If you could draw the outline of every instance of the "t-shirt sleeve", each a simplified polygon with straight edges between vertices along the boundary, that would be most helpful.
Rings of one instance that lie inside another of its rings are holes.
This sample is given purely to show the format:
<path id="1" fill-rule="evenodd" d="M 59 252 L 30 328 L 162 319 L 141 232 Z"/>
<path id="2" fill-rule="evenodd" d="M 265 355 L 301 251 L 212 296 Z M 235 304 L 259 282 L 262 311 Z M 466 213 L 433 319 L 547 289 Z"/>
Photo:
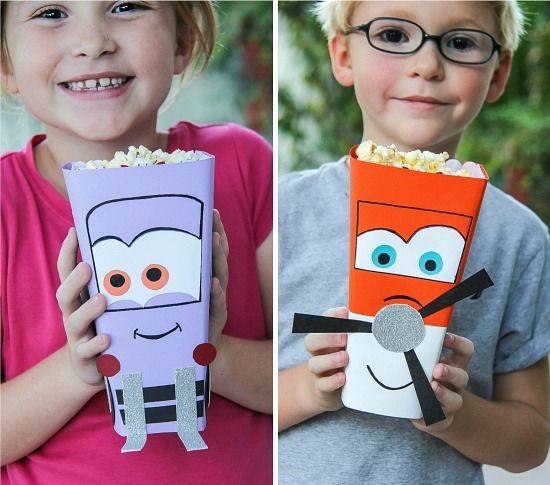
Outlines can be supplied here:
<path id="1" fill-rule="evenodd" d="M 517 266 L 517 277 L 513 280 L 509 291 L 510 295 L 503 319 L 496 355 L 494 373 L 505 373 L 523 369 L 535 363 L 550 353 L 550 241 L 547 229 L 545 234 L 539 239 L 539 243 L 535 246 L 525 264 Z"/>
<path id="2" fill-rule="evenodd" d="M 267 141 L 254 131 L 240 127 L 234 136 L 240 165 L 244 180 L 245 188 L 253 226 L 255 248 L 259 247 L 271 232 L 273 227 L 273 158 L 272 149 Z"/>

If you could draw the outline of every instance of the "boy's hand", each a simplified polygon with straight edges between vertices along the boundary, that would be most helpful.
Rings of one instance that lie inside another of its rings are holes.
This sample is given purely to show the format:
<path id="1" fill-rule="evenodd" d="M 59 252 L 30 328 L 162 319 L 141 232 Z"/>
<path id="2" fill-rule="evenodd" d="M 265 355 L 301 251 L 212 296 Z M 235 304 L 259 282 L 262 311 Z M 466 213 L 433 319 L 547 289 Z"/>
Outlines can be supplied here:
<path id="1" fill-rule="evenodd" d="M 324 334 L 307 334 L 304 341 L 306 350 L 312 355 L 308 362 L 308 368 L 313 378 L 313 398 L 317 405 L 324 411 L 334 411 L 343 407 L 341 396 L 341 389 L 345 382 L 345 375 L 343 371 L 349 360 L 348 354 L 345 349 L 347 342 L 347 333 L 326 333 Z M 323 315 L 340 318 L 347 318 L 347 308 L 328 309 Z"/>
<path id="2" fill-rule="evenodd" d="M 97 355 L 109 347 L 110 341 L 107 335 L 95 335 L 92 322 L 104 312 L 106 307 L 106 301 L 103 295 L 98 294 L 84 303 L 81 297 L 91 276 L 91 270 L 88 264 L 82 262 L 77 265 L 76 258 L 78 243 L 75 230 L 71 227 L 61 247 L 57 264 L 61 284 L 56 293 L 57 300 L 62 313 L 65 330 L 67 337 L 67 347 L 70 365 L 75 374 L 85 383 L 91 385 L 102 385 L 103 378 L 96 369 Z"/>
<path id="3" fill-rule="evenodd" d="M 227 318 L 226 293 L 228 281 L 228 268 L 227 259 L 229 251 L 228 240 L 218 211 L 215 208 L 213 212 L 212 245 L 212 275 L 210 301 L 209 342 L 216 347 L 218 345 L 221 334 L 226 322 Z"/>
<path id="4" fill-rule="evenodd" d="M 434 368 L 432 386 L 437 398 L 441 405 L 446 418 L 445 420 L 427 427 L 423 418 L 412 421 L 416 428 L 428 432 L 439 432 L 448 429 L 453 423 L 455 414 L 459 411 L 463 403 L 462 394 L 469 380 L 468 371 L 469 364 L 474 352 L 474 344 L 468 339 L 448 332 L 445 337 L 443 346 L 453 351 L 448 358 L 442 359 Z"/>

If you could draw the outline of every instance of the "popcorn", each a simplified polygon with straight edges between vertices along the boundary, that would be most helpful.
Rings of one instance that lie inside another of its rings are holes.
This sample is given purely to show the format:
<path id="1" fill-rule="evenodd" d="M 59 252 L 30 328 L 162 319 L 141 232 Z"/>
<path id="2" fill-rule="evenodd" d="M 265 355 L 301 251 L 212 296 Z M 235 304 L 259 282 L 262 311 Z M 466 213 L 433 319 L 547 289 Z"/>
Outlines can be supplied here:
<path id="1" fill-rule="evenodd" d="M 90 170 L 106 168 L 114 168 L 137 167 L 156 165 L 180 163 L 191 161 L 197 161 L 204 158 L 201 152 L 195 151 L 186 151 L 178 149 L 171 153 L 168 153 L 158 149 L 152 152 L 141 144 L 137 149 L 135 146 L 129 146 L 127 154 L 122 151 L 117 151 L 111 160 L 92 160 L 85 162 L 74 162 L 72 165 L 72 170 Z"/>
<path id="2" fill-rule="evenodd" d="M 394 144 L 387 146 L 378 145 L 371 140 L 368 140 L 361 143 L 356 149 L 357 160 L 370 162 L 400 168 L 406 168 L 415 171 L 469 177 L 486 178 L 479 164 L 469 161 L 462 163 L 455 159 L 449 159 L 449 153 L 443 152 L 438 154 L 428 151 L 415 150 L 408 152 L 399 152 Z"/>

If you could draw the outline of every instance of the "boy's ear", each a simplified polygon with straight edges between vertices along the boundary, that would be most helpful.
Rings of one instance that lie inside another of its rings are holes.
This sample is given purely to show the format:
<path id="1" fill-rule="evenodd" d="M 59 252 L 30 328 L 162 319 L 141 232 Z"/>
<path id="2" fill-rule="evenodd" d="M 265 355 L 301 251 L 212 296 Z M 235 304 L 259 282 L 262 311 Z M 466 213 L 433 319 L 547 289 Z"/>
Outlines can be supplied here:
<path id="1" fill-rule="evenodd" d="M 354 83 L 348 39 L 343 33 L 339 33 L 330 39 L 328 44 L 333 74 L 338 83 L 346 87 L 353 86 Z"/>
<path id="2" fill-rule="evenodd" d="M 512 63 L 512 53 L 506 49 L 500 57 L 498 65 L 493 73 L 486 98 L 486 102 L 492 103 L 498 100 L 504 91 L 510 74 Z"/>

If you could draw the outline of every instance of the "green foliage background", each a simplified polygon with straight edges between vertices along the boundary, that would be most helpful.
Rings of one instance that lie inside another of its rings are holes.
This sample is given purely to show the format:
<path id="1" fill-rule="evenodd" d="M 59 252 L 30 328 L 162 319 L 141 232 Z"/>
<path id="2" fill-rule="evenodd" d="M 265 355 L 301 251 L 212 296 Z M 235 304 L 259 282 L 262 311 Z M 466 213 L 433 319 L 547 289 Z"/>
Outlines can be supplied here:
<path id="1" fill-rule="evenodd" d="M 208 69 L 221 71 L 238 77 L 241 89 L 241 94 L 238 104 L 241 111 L 246 112 L 248 106 L 254 103 L 261 112 L 260 126 L 250 126 L 261 132 L 268 140 L 272 140 L 273 126 L 272 93 L 273 79 L 272 75 L 273 59 L 273 6 L 271 1 L 244 1 L 221 1 L 215 2 L 218 30 L 216 46 Z M 260 100 L 264 101 L 258 106 Z"/>
<path id="2" fill-rule="evenodd" d="M 550 2 L 521 2 L 528 19 L 527 33 L 514 57 L 513 68 L 506 92 L 498 102 L 484 107 L 477 119 L 466 131 L 457 155 L 459 159 L 480 161 L 486 166 L 492 182 L 508 191 L 532 208 L 545 222 L 550 223 Z M 360 139 L 362 131 L 361 115 L 352 88 L 343 88 L 333 79 L 324 35 L 310 11 L 313 2 L 292 2 L 280 1 L 278 14 L 288 27 L 291 44 L 301 58 L 305 83 L 311 96 L 297 99 L 285 84 L 279 84 L 279 131 L 290 139 L 290 152 L 283 156 L 291 160 L 290 170 L 298 170 L 338 158 Z M 321 132 L 312 143 L 308 129 L 314 125 Z M 280 65 L 279 70 L 293 67 Z M 321 154 L 313 160 L 312 153 Z"/>

